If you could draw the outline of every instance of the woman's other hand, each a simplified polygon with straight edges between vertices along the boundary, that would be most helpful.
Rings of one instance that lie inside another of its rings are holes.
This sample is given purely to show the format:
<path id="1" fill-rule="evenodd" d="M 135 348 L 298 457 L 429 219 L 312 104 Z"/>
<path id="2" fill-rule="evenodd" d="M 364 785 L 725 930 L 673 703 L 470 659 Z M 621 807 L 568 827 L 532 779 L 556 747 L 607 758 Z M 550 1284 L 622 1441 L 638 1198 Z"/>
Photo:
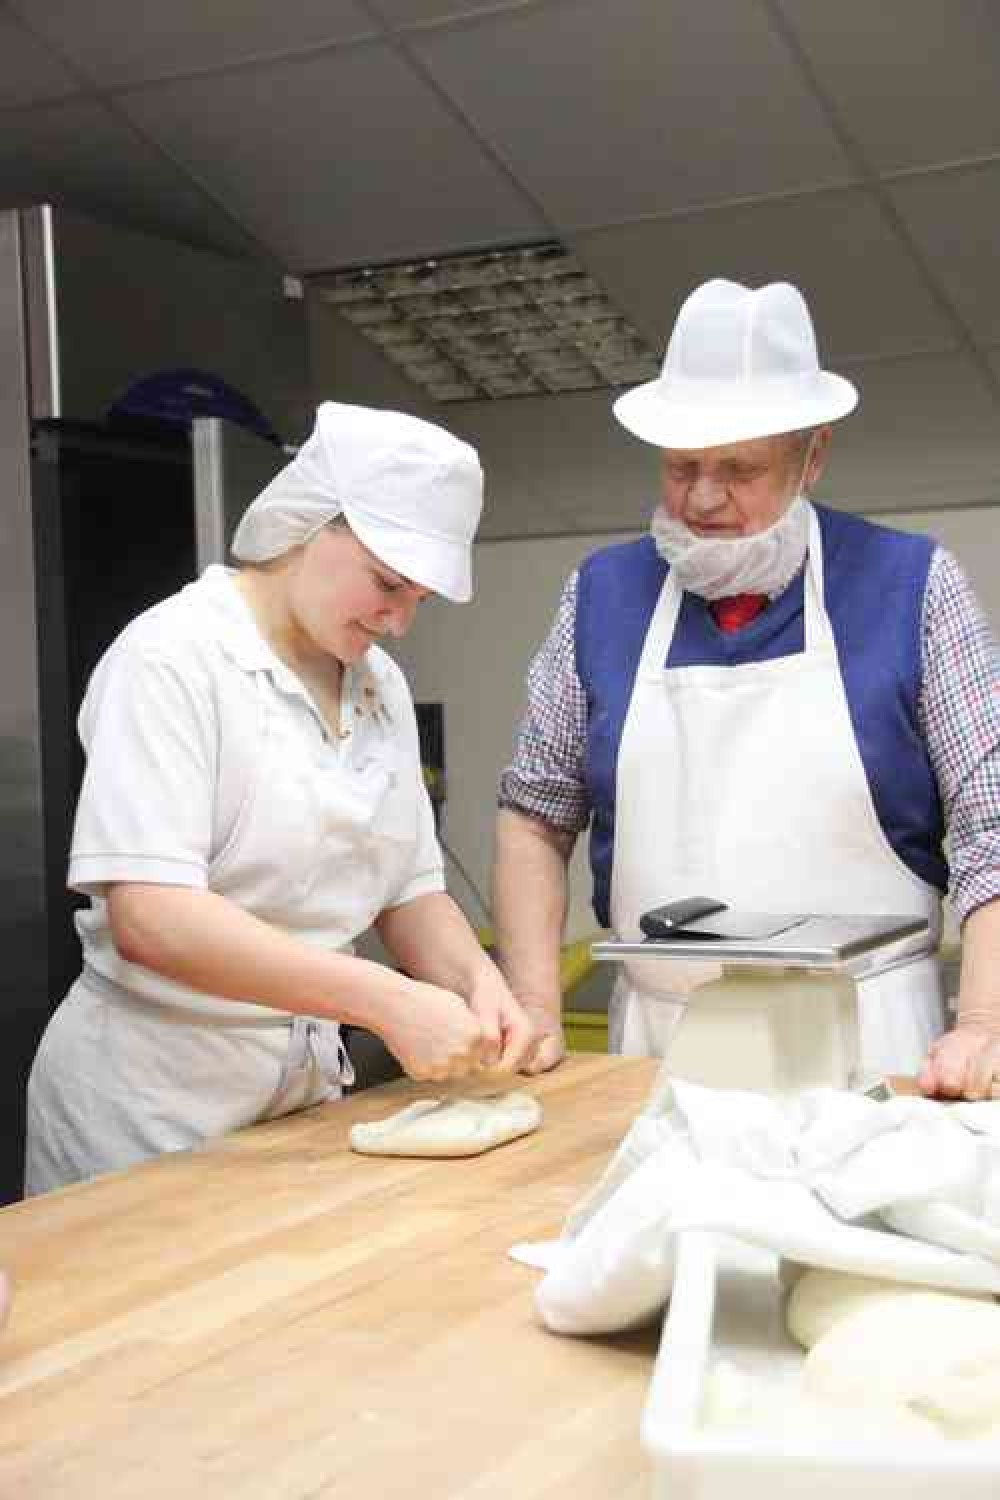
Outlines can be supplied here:
<path id="1" fill-rule="evenodd" d="M 512 994 L 497 967 L 487 960 L 475 977 L 468 996 L 469 1009 L 479 1018 L 483 1034 L 482 1066 L 500 1072 L 513 1074 L 525 1070 L 535 1052 L 539 1038 L 533 1020 Z"/>

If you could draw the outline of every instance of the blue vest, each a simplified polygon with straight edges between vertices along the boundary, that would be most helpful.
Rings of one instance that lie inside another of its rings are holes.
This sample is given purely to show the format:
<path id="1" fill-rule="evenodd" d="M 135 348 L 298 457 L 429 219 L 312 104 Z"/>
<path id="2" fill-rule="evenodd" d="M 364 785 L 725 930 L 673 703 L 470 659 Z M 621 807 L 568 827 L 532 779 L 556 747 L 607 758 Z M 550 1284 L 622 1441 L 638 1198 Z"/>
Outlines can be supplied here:
<path id="1" fill-rule="evenodd" d="M 886 529 L 863 519 L 816 506 L 823 545 L 826 606 L 830 616 L 851 718 L 878 819 L 893 849 L 915 874 L 944 892 L 949 874 L 942 850 L 943 816 L 937 785 L 917 716 L 922 666 L 922 611 L 928 572 L 935 545 L 930 539 Z M 638 541 L 611 547 L 591 555 L 580 568 L 576 620 L 576 666 L 588 702 L 584 774 L 593 810 L 590 847 L 595 913 L 602 926 L 609 926 L 618 750 L 644 640 L 668 570 L 649 536 Z M 705 601 L 685 592 L 666 664 L 671 667 L 740 665 L 799 653 L 804 649 L 803 572 L 787 590 L 751 624 L 729 635 L 718 628 Z"/>

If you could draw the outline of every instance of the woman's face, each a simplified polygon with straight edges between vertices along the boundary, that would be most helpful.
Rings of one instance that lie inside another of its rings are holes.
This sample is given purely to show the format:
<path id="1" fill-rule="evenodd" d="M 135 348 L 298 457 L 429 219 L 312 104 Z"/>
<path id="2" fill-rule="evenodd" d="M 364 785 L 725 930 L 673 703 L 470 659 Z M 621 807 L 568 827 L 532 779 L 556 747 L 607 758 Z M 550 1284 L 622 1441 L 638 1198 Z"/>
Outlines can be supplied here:
<path id="1" fill-rule="evenodd" d="M 410 628 L 418 603 L 432 592 L 403 577 L 369 551 L 345 525 L 325 526 L 305 546 L 290 580 L 289 601 L 295 623 L 315 648 L 349 665 L 357 661 L 372 643 L 385 636 L 403 637 Z"/>

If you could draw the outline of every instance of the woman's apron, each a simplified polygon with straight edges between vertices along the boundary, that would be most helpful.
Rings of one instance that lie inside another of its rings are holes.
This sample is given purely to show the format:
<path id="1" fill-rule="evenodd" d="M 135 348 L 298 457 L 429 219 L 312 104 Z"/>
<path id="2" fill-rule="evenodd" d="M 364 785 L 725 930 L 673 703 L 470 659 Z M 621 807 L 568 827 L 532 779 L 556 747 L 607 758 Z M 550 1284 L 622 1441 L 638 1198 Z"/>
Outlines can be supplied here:
<path id="1" fill-rule="evenodd" d="M 872 1072 L 915 1072 L 930 1043 L 944 1028 L 944 1009 L 935 949 L 940 927 L 940 894 L 902 863 L 879 824 L 853 728 L 823 593 L 822 543 L 816 514 L 812 514 L 804 591 L 804 649 L 801 654 L 737 666 L 666 667 L 683 596 L 672 572 L 668 574 L 648 629 L 618 753 L 611 923 L 618 940 L 638 940 L 640 915 L 656 905 L 692 896 L 711 896 L 744 911 L 841 915 L 913 914 L 930 919 L 931 929 L 905 963 L 857 982 L 861 1067 Z M 612 1049 L 635 1055 L 663 1055 L 684 1013 L 686 1031 L 697 1019 L 700 988 L 721 976 L 719 965 L 628 959 L 615 987 L 609 1020 Z M 778 975 L 770 984 L 789 984 Z"/>

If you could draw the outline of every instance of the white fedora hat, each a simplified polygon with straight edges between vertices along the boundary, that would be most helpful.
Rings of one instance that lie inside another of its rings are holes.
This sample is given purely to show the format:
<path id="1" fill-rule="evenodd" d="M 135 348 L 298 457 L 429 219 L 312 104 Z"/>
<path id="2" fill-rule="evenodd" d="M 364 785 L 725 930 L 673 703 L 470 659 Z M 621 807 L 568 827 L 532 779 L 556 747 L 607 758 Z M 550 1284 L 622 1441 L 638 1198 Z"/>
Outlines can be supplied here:
<path id="1" fill-rule="evenodd" d="M 814 331 L 808 308 L 799 290 L 787 283 L 774 283 L 755 289 L 717 278 L 695 289 L 682 304 L 666 351 L 660 377 L 626 392 L 614 402 L 614 415 L 633 435 L 661 447 L 698 449 L 817 426 L 847 415 L 858 404 L 858 391 L 848 380 L 820 368 Z"/>
<path id="2" fill-rule="evenodd" d="M 456 602 L 465 602 L 472 596 L 472 545 L 483 505 L 483 475 L 475 449 L 437 425 L 403 413 L 327 401 L 318 406 L 315 429 L 294 458 L 257 497 L 245 513 L 230 545 L 233 555 L 244 561 L 267 561 L 303 543 L 341 513 L 358 539 L 378 558 L 410 580 Z"/>

